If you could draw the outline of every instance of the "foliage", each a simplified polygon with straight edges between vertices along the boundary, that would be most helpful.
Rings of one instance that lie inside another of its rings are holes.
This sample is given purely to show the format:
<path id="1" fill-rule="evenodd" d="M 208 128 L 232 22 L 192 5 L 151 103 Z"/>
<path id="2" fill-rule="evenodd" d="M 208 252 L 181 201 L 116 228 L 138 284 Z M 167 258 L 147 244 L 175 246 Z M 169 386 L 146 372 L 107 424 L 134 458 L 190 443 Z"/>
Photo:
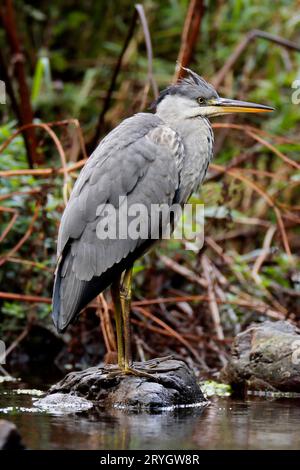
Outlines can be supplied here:
<path id="1" fill-rule="evenodd" d="M 167 310 L 162 307 L 154 307 L 153 313 L 184 334 L 211 335 L 213 327 L 208 306 L 192 303 L 192 313 L 185 304 L 184 295 L 207 294 L 197 283 L 178 273 L 178 265 L 170 272 L 161 260 L 163 254 L 202 278 L 201 255 L 208 254 L 214 274 L 214 282 L 230 303 L 219 306 L 224 333 L 230 337 L 251 321 L 264 318 L 263 306 L 297 321 L 299 314 L 299 297 L 288 294 L 295 288 L 294 279 L 299 270 L 299 169 L 292 167 L 278 156 L 278 152 L 299 163 L 299 136 L 300 107 L 292 103 L 292 82 L 299 76 L 300 55 L 258 38 L 251 43 L 230 71 L 218 90 L 221 95 L 272 104 L 277 112 L 263 120 L 258 116 L 239 117 L 234 123 L 248 124 L 271 134 L 262 137 L 275 146 L 275 150 L 254 139 L 242 130 L 216 128 L 216 164 L 224 166 L 237 162 L 239 173 L 256 184 L 275 201 L 281 213 L 293 256 L 286 256 L 279 229 L 274 235 L 257 277 L 253 277 L 255 262 L 263 252 L 263 245 L 268 228 L 278 223 L 272 206 L 246 182 L 229 174 L 222 175 L 215 170 L 211 171 L 203 188 L 193 198 L 194 202 L 205 203 L 206 219 L 205 233 L 220 246 L 225 259 L 208 245 L 197 255 L 186 250 L 184 245 L 175 240 L 161 244 L 156 253 L 150 252 L 135 268 L 136 297 L 182 296 L 181 305 L 171 304 L 172 316 L 166 316 Z M 127 0 L 119 2 L 63 2 L 55 0 L 50 3 L 16 0 L 15 4 L 19 30 L 26 57 L 27 75 L 36 122 L 48 122 L 71 118 L 79 118 L 86 142 L 91 140 L 133 12 L 133 3 Z M 41 207 L 28 241 L 0 268 L 1 291 L 50 297 L 55 259 L 57 229 L 63 208 L 61 174 L 50 177 L 18 176 L 1 179 L 0 196 L 11 194 L 9 198 L 1 200 L 1 207 L 18 211 L 18 217 L 2 244 L 2 253 L 8 253 L 17 243 L 29 227 L 37 204 Z M 252 28 L 261 29 L 297 43 L 300 17 L 294 14 L 298 2 L 282 0 L 278 2 L 231 0 L 227 2 L 208 1 L 191 67 L 209 79 L 213 79 L 237 45 Z M 161 89 L 171 81 L 180 44 L 183 21 L 188 5 L 188 0 L 165 0 L 161 2 L 146 0 L 144 6 L 152 35 L 155 77 Z M 135 32 L 125 55 L 110 109 L 106 115 L 102 135 L 127 116 L 140 110 L 147 74 L 147 61 L 143 34 L 140 26 Z M 49 326 L 50 305 L 21 303 L 5 300 L 1 304 L 2 321 L 0 334 L 13 339 L 32 316 Z M 17 136 L 1 154 L 0 170 L 27 169 L 26 151 L 22 136 Z M 72 126 L 66 126 L 57 131 L 70 165 L 81 157 L 77 134 Z M 39 149 L 45 156 L 44 168 L 61 166 L 56 150 L 43 130 L 38 130 Z M 207 364 L 220 366 L 219 347 L 227 351 L 228 347 L 210 337 L 200 344 L 194 339 L 193 346 L 208 352 Z M 3 112 L 0 130 L 0 146 L 17 129 L 13 108 L 9 104 Z M 144 342 L 151 344 L 152 352 L 157 346 L 140 313 L 136 320 L 144 324 Z M 0 234 L 12 218 L 12 212 L 1 212 Z M 4 32 L 0 30 L 0 48 L 5 44 Z M 252 305 L 256 302 L 263 307 L 257 311 Z M 248 301 L 246 308 L 234 302 Z M 154 99 L 150 92 L 147 105 Z M 187 323 L 193 323 L 190 332 Z M 177 348 L 172 343 L 169 350 Z"/>

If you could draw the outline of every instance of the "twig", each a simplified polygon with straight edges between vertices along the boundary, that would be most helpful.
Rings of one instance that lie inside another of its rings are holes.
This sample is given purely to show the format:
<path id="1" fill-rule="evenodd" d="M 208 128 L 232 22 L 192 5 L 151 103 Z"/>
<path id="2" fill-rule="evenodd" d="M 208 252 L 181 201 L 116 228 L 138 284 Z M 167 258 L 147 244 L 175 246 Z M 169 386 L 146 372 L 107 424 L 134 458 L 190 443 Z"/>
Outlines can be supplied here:
<path id="1" fill-rule="evenodd" d="M 286 178 L 285 180 L 279 176 L 276 173 L 268 171 L 255 169 L 251 168 L 244 168 L 230 165 L 230 169 L 233 169 L 237 171 L 242 172 L 249 173 L 258 176 L 271 178 L 272 180 L 281 181 L 285 181 L 286 183 Z"/>
<path id="2" fill-rule="evenodd" d="M 146 358 L 145 359 L 145 354 L 142 345 L 143 343 L 140 338 L 136 335 L 134 335 L 134 339 L 136 344 L 137 351 L 139 355 L 140 359 L 141 362 L 145 362 Z M 142 323 L 141 321 L 140 323 Z"/>
<path id="3" fill-rule="evenodd" d="M 5 370 L 1 364 L 0 365 L 0 372 L 3 376 L 10 377 L 11 377 L 9 373 Z"/>
<path id="4" fill-rule="evenodd" d="M 264 237 L 263 247 L 260 254 L 256 260 L 253 266 L 252 272 L 252 276 L 257 283 L 259 284 L 261 283 L 261 279 L 259 275 L 259 271 L 270 251 L 270 248 L 273 237 L 276 232 L 276 227 L 272 225 L 267 231 L 266 234 L 265 239 Z"/>
<path id="5" fill-rule="evenodd" d="M 111 324 L 110 317 L 108 309 L 108 306 L 103 293 L 101 293 L 97 298 L 98 303 L 99 307 L 98 310 L 101 321 L 101 326 L 103 334 L 105 340 L 106 348 L 108 353 L 116 352 L 116 342 L 114 332 Z"/>
<path id="6" fill-rule="evenodd" d="M 204 13 L 204 4 L 203 0 L 191 0 L 189 4 L 188 9 L 185 20 L 181 38 L 181 44 L 180 49 L 177 60 L 177 68 L 174 77 L 173 82 L 175 82 L 183 76 L 185 72 L 183 67 L 188 67 L 191 61 L 192 55 L 194 51 L 198 36 L 200 28 L 201 21 L 203 17 Z"/>
<path id="7" fill-rule="evenodd" d="M 16 78 L 18 83 L 20 99 L 19 114 L 20 120 L 20 125 L 32 123 L 33 119 L 33 112 L 31 106 L 29 90 L 28 90 L 24 65 L 25 59 L 21 49 L 20 43 L 17 31 L 14 8 L 12 0 L 5 0 L 5 6 L 0 11 L 0 16 L 7 36 L 15 66 L 16 74 Z M 29 166 L 32 167 L 34 163 L 40 163 L 43 161 L 42 154 L 36 153 L 36 139 L 33 129 L 29 129 L 24 132 L 24 137 L 27 153 Z"/>
<path id="8" fill-rule="evenodd" d="M 5 255 L 0 258 L 0 266 L 2 266 L 7 260 L 7 259 L 13 255 L 20 249 L 30 236 L 33 230 L 34 226 L 34 224 L 38 216 L 40 206 L 37 204 L 35 208 L 34 214 L 25 234 L 23 236 L 15 246 Z"/>
<path id="9" fill-rule="evenodd" d="M 85 164 L 86 160 L 82 160 L 70 166 L 65 169 L 63 168 L 56 169 L 52 168 L 43 169 L 21 170 L 12 170 L 0 171 L 0 177 L 4 177 L 25 176 L 34 176 L 47 177 L 54 176 L 57 174 L 64 174 L 65 170 L 69 173 L 70 173 L 81 168 Z"/>
<path id="10" fill-rule="evenodd" d="M 214 252 L 218 254 L 220 257 L 226 264 L 231 271 L 236 277 L 242 285 L 245 284 L 246 281 L 242 273 L 233 269 L 234 263 L 234 261 L 232 257 L 223 251 L 222 247 L 214 241 L 211 237 L 207 237 L 206 236 L 205 241 L 210 248 L 212 248 Z"/>
<path id="11" fill-rule="evenodd" d="M 186 296 L 165 297 L 161 297 L 153 299 L 149 299 L 134 301 L 132 303 L 132 307 L 141 307 L 160 304 L 169 304 L 167 303 L 175 304 L 179 302 L 205 302 L 209 301 L 209 297 L 206 295 L 184 295 Z M 249 301 L 228 299 L 224 300 L 216 298 L 216 303 L 221 304 L 236 305 L 245 308 L 250 308 L 253 310 L 277 320 L 285 319 L 285 316 L 280 312 L 273 310 L 267 305 L 261 302 L 260 304 Z M 17 301 L 35 303 L 42 303 L 51 304 L 51 298 L 38 296 L 3 292 L 0 291 L 0 299 L 12 300 Z M 97 308 L 98 305 L 94 302 L 89 303 L 89 308 Z"/>
<path id="12" fill-rule="evenodd" d="M 216 303 L 221 304 L 236 305 L 241 307 L 250 308 L 258 312 L 266 315 L 274 319 L 285 319 L 285 316 L 280 312 L 273 310 L 267 305 L 261 302 L 260 304 L 254 302 L 237 299 L 236 300 L 230 299 L 223 300 L 216 297 Z M 176 304 L 177 302 L 186 301 L 195 302 L 204 301 L 210 301 L 209 297 L 205 295 L 185 295 L 187 296 L 175 297 L 167 297 L 154 299 L 150 299 L 138 301 L 133 302 L 132 306 L 146 306 L 158 304 L 168 303 L 172 303 Z M 1 292 L 0 297 L 1 299 Z"/>
<path id="13" fill-rule="evenodd" d="M 196 275 L 194 272 L 187 268 L 181 265 L 180 264 L 164 255 L 160 255 L 159 258 L 166 266 L 187 279 L 192 282 L 196 283 L 202 287 L 207 287 L 207 282 L 203 279 Z"/>
<path id="14" fill-rule="evenodd" d="M 23 191 L 14 191 L 0 196 L 0 202 L 4 200 L 9 199 L 17 195 L 27 195 L 38 194 L 41 192 L 41 188 L 34 188 L 34 189 Z"/>
<path id="15" fill-rule="evenodd" d="M 60 157 L 64 179 L 63 193 L 63 197 L 65 205 L 67 204 L 68 198 L 68 192 L 69 176 L 67 168 L 67 165 L 65 153 L 63 148 L 57 136 L 53 130 L 46 124 L 39 124 L 38 126 L 46 130 L 53 141 L 58 151 Z"/>
<path id="16" fill-rule="evenodd" d="M 2 54 L 2 51 L 0 49 L 0 78 L 5 84 L 7 93 L 10 99 L 11 105 L 14 112 L 20 125 L 21 125 L 22 121 L 19 106 L 16 98 L 15 93 L 11 79 L 7 70 L 7 69 L 4 58 Z"/>
<path id="17" fill-rule="evenodd" d="M 300 144 L 296 142 L 287 141 L 285 138 L 284 140 L 280 137 L 271 134 L 256 128 L 252 126 L 246 126 L 237 124 L 227 123 L 215 123 L 211 126 L 215 129 L 222 128 L 229 128 L 235 130 L 241 131 L 245 133 L 252 138 L 268 148 L 280 158 L 291 166 L 295 168 L 300 169 L 300 164 L 294 160 L 293 160 L 288 157 L 267 141 L 259 136 L 258 134 L 264 135 L 276 141 L 276 140 L 280 143 L 295 143 Z"/>
<path id="18" fill-rule="evenodd" d="M 182 337 L 190 340 L 194 342 L 198 345 L 201 341 L 206 340 L 211 340 L 219 344 L 226 345 L 230 345 L 234 338 L 225 338 L 222 340 L 213 335 L 210 335 L 206 333 L 196 335 L 191 333 L 182 333 Z M 131 322 L 140 327 L 168 337 L 173 337 L 173 334 L 166 330 L 142 321 L 137 320 L 132 317 Z"/>
<path id="19" fill-rule="evenodd" d="M 145 14 L 143 5 L 139 4 L 135 4 L 135 8 L 138 13 L 141 23 L 144 35 L 147 53 L 148 63 L 148 82 L 144 89 L 143 97 L 141 103 L 141 109 L 145 109 L 146 101 L 150 86 L 151 85 L 153 93 L 155 99 L 157 99 L 159 94 L 158 87 L 153 74 L 153 59 L 152 44 L 147 19 Z"/>
<path id="20" fill-rule="evenodd" d="M 134 309 L 135 309 L 141 313 L 145 317 L 150 319 L 161 326 L 164 329 L 170 332 L 174 338 L 175 338 L 185 346 L 193 355 L 197 361 L 201 362 L 201 357 L 200 359 L 199 355 L 195 349 L 183 338 L 181 334 L 180 334 L 168 325 L 166 323 L 149 312 L 144 308 L 133 304 Z"/>
<path id="21" fill-rule="evenodd" d="M 1 154 L 15 138 L 26 129 L 34 128 L 38 127 L 45 128 L 44 126 L 51 127 L 60 126 L 64 126 L 68 124 L 73 123 L 77 130 L 80 144 L 84 160 L 87 160 L 87 155 L 84 142 L 81 128 L 78 119 L 69 119 L 67 120 L 59 121 L 55 122 L 39 123 L 30 123 L 22 126 L 10 135 L 10 137 L 4 141 L 0 147 L 0 152 Z"/>
<path id="22" fill-rule="evenodd" d="M 87 146 L 89 152 L 93 151 L 97 145 L 102 133 L 105 120 L 105 116 L 110 106 L 112 95 L 116 85 L 118 75 L 121 69 L 123 59 L 126 51 L 133 36 L 138 16 L 137 12 L 138 11 L 134 10 L 128 32 L 126 37 L 121 51 L 115 66 L 109 87 L 104 101 L 102 110 L 100 114 L 93 138 L 90 141 Z"/>
<path id="23" fill-rule="evenodd" d="M 293 167 L 299 170 L 300 170 L 300 164 L 293 160 L 289 158 L 275 147 L 267 141 L 259 136 L 255 133 L 251 131 L 247 130 L 246 129 L 246 133 L 255 140 L 262 144 L 262 145 L 266 147 L 274 153 L 280 158 L 287 163 Z"/>
<path id="24" fill-rule="evenodd" d="M 20 264 L 24 264 L 25 266 L 29 266 L 42 270 L 46 271 L 52 274 L 53 273 L 53 269 L 47 268 L 49 267 L 44 266 L 40 263 L 24 259 L 12 257 L 8 257 L 7 260 L 9 262 Z"/>
<path id="25" fill-rule="evenodd" d="M 53 176 L 57 174 L 64 174 L 65 171 L 69 173 L 77 170 L 83 167 L 87 160 L 81 160 L 68 167 L 64 168 L 55 169 L 53 168 L 43 169 L 21 170 L 14 170 L 0 171 L 0 177 L 4 177 L 25 176 L 37 176 L 46 177 Z"/>
<path id="26" fill-rule="evenodd" d="M 80 145 L 82 152 L 83 158 L 86 159 L 88 158 L 87 152 L 86 151 L 85 144 L 81 127 L 79 121 L 76 119 L 70 119 L 65 121 L 68 123 L 72 123 L 75 125 L 78 135 Z M 52 125 L 64 125 L 60 123 L 59 123 L 55 123 Z M 49 126 L 49 123 L 48 124 Z"/>
<path id="27" fill-rule="evenodd" d="M 7 349 L 6 352 L 6 357 L 8 357 L 8 356 L 20 343 L 28 334 L 30 332 L 31 324 L 29 324 L 22 332 L 13 342 Z"/>
<path id="28" fill-rule="evenodd" d="M 270 281 L 270 287 L 275 290 L 276 294 L 278 291 L 282 292 L 282 293 L 292 297 L 299 297 L 300 299 L 300 291 L 296 290 L 291 288 L 285 287 L 274 281 Z"/>
<path id="29" fill-rule="evenodd" d="M 210 269 L 209 262 L 207 257 L 204 253 L 201 258 L 201 262 L 203 270 L 203 272 L 207 282 L 207 288 L 209 300 L 209 306 L 213 322 L 218 339 L 224 339 L 224 335 L 221 323 L 218 306 L 216 300 L 215 292 L 214 291 L 210 277 Z"/>
<path id="30" fill-rule="evenodd" d="M 106 324 L 104 320 L 102 307 L 101 302 L 98 295 L 97 299 L 99 307 L 96 309 L 96 313 L 100 320 L 101 328 L 102 333 L 103 335 L 105 346 L 107 352 L 110 353 L 112 352 L 108 336 L 106 329 Z"/>
<path id="31" fill-rule="evenodd" d="M 14 225 L 19 215 L 18 211 L 17 210 L 13 210 L 13 214 L 11 219 L 0 237 L 0 243 L 2 243 L 2 242 L 10 231 Z M 9 212 L 11 212 L 10 210 Z"/>
<path id="32" fill-rule="evenodd" d="M 51 304 L 52 301 L 51 298 L 39 296 L 13 293 L 4 292 L 0 292 L 0 299 L 4 299 L 7 300 L 25 302 L 34 303 L 38 303 Z"/>
<path id="33" fill-rule="evenodd" d="M 237 46 L 224 65 L 214 78 L 213 83 L 216 88 L 218 88 L 234 65 L 250 43 L 255 39 L 259 38 L 267 40 L 277 44 L 288 49 L 293 50 L 300 52 L 300 46 L 295 43 L 275 35 L 259 30 L 251 30 L 245 37 Z"/>
<path id="34" fill-rule="evenodd" d="M 251 180 L 250 180 L 238 172 L 233 169 L 228 170 L 220 165 L 212 164 L 211 167 L 216 170 L 227 174 L 243 182 L 252 188 L 265 199 L 269 206 L 273 209 L 276 216 L 278 225 L 281 235 L 283 245 L 286 252 L 288 256 L 291 256 L 291 252 L 286 232 L 285 228 L 280 211 L 271 197 L 259 186 Z"/>
<path id="35" fill-rule="evenodd" d="M 67 193 L 69 178 L 67 166 L 65 153 L 63 148 L 55 132 L 45 123 L 31 123 L 23 126 L 15 132 L 10 137 L 10 138 L 5 141 L 0 148 L 0 154 L 16 136 L 25 129 L 32 128 L 41 128 L 45 130 L 49 135 L 53 141 L 58 151 L 60 158 L 62 166 L 62 172 L 64 176 L 64 181 L 63 194 L 65 205 L 67 202 Z"/>

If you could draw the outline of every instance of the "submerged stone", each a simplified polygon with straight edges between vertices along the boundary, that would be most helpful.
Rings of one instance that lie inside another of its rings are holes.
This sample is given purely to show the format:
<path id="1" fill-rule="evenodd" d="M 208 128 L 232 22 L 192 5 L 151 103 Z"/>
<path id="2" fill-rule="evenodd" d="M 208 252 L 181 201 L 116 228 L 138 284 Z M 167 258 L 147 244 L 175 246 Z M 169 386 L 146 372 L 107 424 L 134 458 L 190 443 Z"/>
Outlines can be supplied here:
<path id="1" fill-rule="evenodd" d="M 61 414 L 85 411 L 90 409 L 94 406 L 90 401 L 72 394 L 54 393 L 46 396 L 33 402 L 34 406 L 38 408 L 39 410 L 44 411 L 51 413 Z"/>
<path id="2" fill-rule="evenodd" d="M 22 442 L 21 437 L 14 423 L 12 423 L 6 420 L 0 419 L 0 450 L 21 450 L 25 448 Z"/>
<path id="3" fill-rule="evenodd" d="M 49 399 L 55 394 L 73 394 L 70 396 L 83 397 L 99 407 L 113 407 L 129 409 L 151 410 L 168 407 L 193 406 L 206 403 L 193 371 L 182 361 L 169 359 L 162 362 L 153 360 L 142 363 L 134 363 L 134 367 L 139 370 L 144 369 L 151 371 L 150 377 L 146 376 L 124 375 L 117 370 L 116 366 L 98 367 L 93 367 L 81 372 L 72 372 L 51 388 L 47 397 Z"/>

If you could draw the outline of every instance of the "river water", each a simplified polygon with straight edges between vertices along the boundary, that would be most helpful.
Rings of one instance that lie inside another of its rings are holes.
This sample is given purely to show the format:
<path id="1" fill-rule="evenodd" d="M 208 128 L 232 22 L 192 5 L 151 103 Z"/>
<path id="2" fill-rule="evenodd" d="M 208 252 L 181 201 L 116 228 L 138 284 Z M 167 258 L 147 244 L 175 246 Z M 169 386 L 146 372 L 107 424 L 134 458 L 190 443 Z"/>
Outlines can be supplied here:
<path id="1" fill-rule="evenodd" d="M 16 384 L 1 384 L 0 389 L 0 419 L 8 419 L 16 424 L 27 448 L 38 449 L 168 449 L 300 449 L 299 423 L 300 419 L 300 398 L 285 398 L 277 399 L 252 397 L 245 400 L 239 400 L 228 397 L 220 398 L 212 398 L 209 405 L 203 408 L 193 408 L 162 412 L 155 414 L 139 414 L 118 409 L 107 411 L 100 410 L 69 414 L 48 413 L 37 411 L 32 403 L 35 398 L 27 394 L 19 394 L 16 389 Z"/>

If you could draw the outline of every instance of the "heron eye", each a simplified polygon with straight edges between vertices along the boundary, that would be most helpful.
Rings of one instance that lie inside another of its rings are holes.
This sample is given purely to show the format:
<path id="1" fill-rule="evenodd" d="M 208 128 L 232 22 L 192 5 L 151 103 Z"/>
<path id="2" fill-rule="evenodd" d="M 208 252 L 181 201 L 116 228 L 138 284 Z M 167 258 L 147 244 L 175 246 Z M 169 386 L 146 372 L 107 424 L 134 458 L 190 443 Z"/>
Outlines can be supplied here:
<path id="1" fill-rule="evenodd" d="M 197 100 L 199 104 L 204 104 L 205 103 L 205 99 L 203 97 L 199 97 Z"/>

